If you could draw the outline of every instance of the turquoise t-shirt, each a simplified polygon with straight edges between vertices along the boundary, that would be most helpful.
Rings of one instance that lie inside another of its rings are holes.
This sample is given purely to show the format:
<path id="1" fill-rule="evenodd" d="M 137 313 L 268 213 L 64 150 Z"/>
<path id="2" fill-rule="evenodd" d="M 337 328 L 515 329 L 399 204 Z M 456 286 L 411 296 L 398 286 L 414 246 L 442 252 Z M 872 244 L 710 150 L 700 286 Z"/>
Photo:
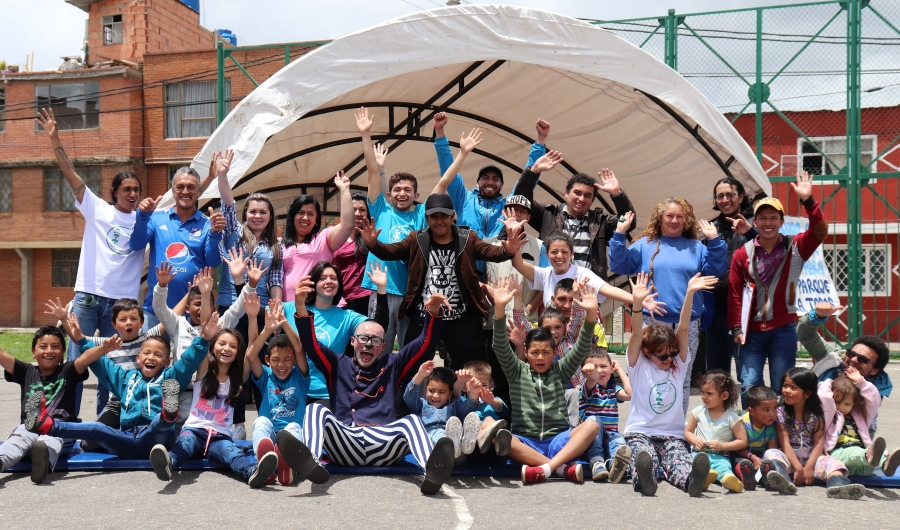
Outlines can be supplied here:
<path id="1" fill-rule="evenodd" d="M 307 310 L 313 315 L 316 337 L 320 344 L 327 347 L 339 355 L 343 354 L 357 326 L 368 318 L 351 310 L 347 310 L 334 306 L 326 311 L 307 306 Z M 308 397 L 314 399 L 329 399 L 324 376 L 313 363 L 309 361 L 309 381 Z M 294 302 L 285 302 L 284 307 L 284 314 L 290 316 L 286 319 L 296 331 L 296 324 L 293 316 L 297 310 Z"/>
<path id="2" fill-rule="evenodd" d="M 424 204 L 417 204 L 410 210 L 406 212 L 398 212 L 386 200 L 384 194 L 380 194 L 376 201 L 368 204 L 371 217 L 375 220 L 375 229 L 382 229 L 377 240 L 387 244 L 397 243 L 404 239 L 411 231 L 423 229 L 426 225 L 424 210 Z M 408 264 L 402 260 L 382 262 L 371 253 L 369 253 L 366 266 L 369 271 L 373 262 L 381 263 L 387 272 L 387 294 L 402 295 L 406 292 L 408 276 Z M 377 286 L 365 275 L 361 287 L 372 290 L 377 290 Z"/>
<path id="3" fill-rule="evenodd" d="M 271 368 L 263 365 L 263 373 L 261 377 L 257 378 L 251 374 L 252 380 L 259 389 L 262 395 L 262 401 L 259 405 L 259 416 L 265 417 L 271 420 L 276 432 L 284 429 L 288 423 L 296 423 L 302 426 L 304 421 L 307 397 L 310 385 L 310 377 L 304 377 L 296 364 L 287 378 L 282 380 L 274 375 Z"/>

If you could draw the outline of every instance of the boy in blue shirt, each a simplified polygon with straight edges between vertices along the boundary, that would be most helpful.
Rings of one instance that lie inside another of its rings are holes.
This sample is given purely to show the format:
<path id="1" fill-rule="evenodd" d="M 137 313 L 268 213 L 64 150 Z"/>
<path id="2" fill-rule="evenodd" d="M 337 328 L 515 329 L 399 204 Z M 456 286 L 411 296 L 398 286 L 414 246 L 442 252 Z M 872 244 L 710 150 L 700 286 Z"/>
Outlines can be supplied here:
<path id="1" fill-rule="evenodd" d="M 474 413 L 478 400 L 461 400 L 455 396 L 454 388 L 457 384 L 457 377 L 452 370 L 444 367 L 434 367 L 434 361 L 430 360 L 421 365 L 404 392 L 404 400 L 411 414 L 418 415 L 434 443 L 446 436 L 453 442 L 455 459 L 459 459 L 463 453 L 470 454 L 474 446 L 474 441 L 480 422 L 478 415 Z M 463 450 L 463 437 L 471 440 L 467 451 Z M 425 398 L 421 397 L 421 385 L 425 383 Z M 465 427 L 461 421 L 464 417 Z"/>
<path id="2" fill-rule="evenodd" d="M 471 361 L 463 366 L 462 372 L 472 374 L 465 386 L 462 400 L 468 400 L 470 394 L 477 403 L 476 412 L 481 422 L 477 437 L 477 443 L 480 453 L 485 454 L 492 446 L 498 456 L 505 456 L 509 452 L 511 444 L 511 433 L 506 428 L 510 411 L 506 404 L 501 398 L 494 395 L 494 382 L 492 378 L 492 369 L 489 363 L 482 361 Z"/>

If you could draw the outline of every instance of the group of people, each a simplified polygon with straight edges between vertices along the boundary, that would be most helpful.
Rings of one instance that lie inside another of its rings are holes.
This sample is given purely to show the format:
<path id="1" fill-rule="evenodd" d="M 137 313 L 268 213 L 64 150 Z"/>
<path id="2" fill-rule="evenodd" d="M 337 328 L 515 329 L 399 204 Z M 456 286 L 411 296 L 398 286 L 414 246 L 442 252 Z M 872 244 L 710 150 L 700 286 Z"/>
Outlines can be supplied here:
<path id="1" fill-rule="evenodd" d="M 661 478 L 697 497 L 716 480 L 733 493 L 762 486 L 788 495 L 817 478 L 826 481 L 829 497 L 858 498 L 866 491 L 847 476 L 896 472 L 900 458 L 876 432 L 878 407 L 891 390 L 887 345 L 877 337 L 859 337 L 846 352 L 823 340 L 816 329 L 838 309 L 823 303 L 797 321 L 795 288 L 804 263 L 827 236 L 827 224 L 812 194 L 812 178 L 804 172 L 791 187 L 810 217 L 809 229 L 793 237 L 779 234 L 786 209 L 777 198 L 763 198 L 752 204 L 738 180 L 723 178 L 712 188 L 717 220 L 698 220 L 690 203 L 679 197 L 666 198 L 653 207 L 642 235 L 629 244 L 628 235 L 635 227 L 634 207 L 612 171 L 573 175 L 566 184 L 563 205 L 540 205 L 532 195 L 541 175 L 563 161 L 562 153 L 545 148 L 551 125 L 540 119 L 526 166 L 506 198 L 501 167 L 482 166 L 471 190 L 459 173 L 466 158 L 482 140 L 480 129 L 462 134 L 455 158 L 444 132 L 449 117 L 441 111 L 433 119 L 440 180 L 422 204 L 415 175 L 386 172 L 387 150 L 370 138 L 375 117 L 363 108 L 355 114 L 367 170 L 367 194 L 354 192 L 342 171 L 333 179 L 340 197 L 340 222 L 324 228 L 320 202 L 304 194 L 291 201 L 280 237 L 271 198 L 257 193 L 247 196 L 239 219 L 228 177 L 233 152 L 215 153 L 205 179 L 188 166 L 177 170 L 172 183 L 173 207 L 157 209 L 162 197 L 141 199 L 141 180 L 129 171 L 114 176 L 108 204 L 85 187 L 61 144 L 52 110 L 38 116 L 86 223 L 75 293 L 69 309 L 59 300 L 47 302 L 47 312 L 63 324 L 39 328 L 31 344 L 36 366 L 0 353 L 6 379 L 22 386 L 21 423 L 0 447 L 2 471 L 30 457 L 33 481 L 40 483 L 77 440 L 86 449 L 149 459 L 159 479 L 167 480 L 189 459 L 207 457 L 226 466 L 251 486 L 328 481 L 327 463 L 348 466 L 388 466 L 410 454 L 424 471 L 422 494 L 435 494 L 461 461 L 503 457 L 522 465 L 521 480 L 528 485 L 554 476 L 584 482 L 584 459 L 594 481 L 622 482 L 629 476 L 636 491 L 653 496 Z M 609 356 L 599 308 L 607 297 L 641 309 L 633 317 L 625 367 Z M 702 332 L 706 333 L 706 373 L 700 382 L 703 405 L 689 410 L 690 376 Z M 79 421 L 82 384 L 91 370 L 98 378 L 97 421 Z M 204 215 L 198 208 L 198 196 L 216 180 L 222 205 Z M 798 336 L 816 361 L 813 371 L 794 367 Z M 234 443 L 247 437 L 244 409 L 252 398 L 259 413 L 249 430 L 252 446 Z M 144 251 L 150 253 L 146 298 L 138 301 Z M 630 293 L 606 282 L 611 273 L 632 277 Z M 611 198 L 615 213 L 592 205 L 601 193 Z M 632 402 L 624 428 L 619 425 L 618 402 Z M 433 362 L 439 342 L 447 350 L 443 367 Z M 703 312 L 716 315 L 704 332 L 700 325 Z M 768 361 L 770 388 L 762 383 Z"/>

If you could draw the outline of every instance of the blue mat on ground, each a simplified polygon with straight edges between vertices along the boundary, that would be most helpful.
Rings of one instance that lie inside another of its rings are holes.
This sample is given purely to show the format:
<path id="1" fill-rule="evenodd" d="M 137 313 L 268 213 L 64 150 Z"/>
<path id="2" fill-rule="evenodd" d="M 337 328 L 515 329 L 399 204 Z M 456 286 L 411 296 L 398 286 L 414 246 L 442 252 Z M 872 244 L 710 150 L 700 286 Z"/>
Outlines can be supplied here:
<path id="1" fill-rule="evenodd" d="M 121 458 L 108 453 L 92 452 L 83 452 L 77 446 L 67 455 L 60 457 L 54 471 L 153 470 L 148 459 Z M 331 474 L 350 475 L 423 475 L 422 470 L 411 455 L 407 454 L 404 459 L 391 466 L 368 466 L 364 467 L 344 466 L 326 462 L 324 466 Z M 476 462 L 466 463 L 455 466 L 453 475 L 460 476 L 520 477 L 521 466 L 503 458 L 486 459 L 482 457 Z M 900 469 L 891 477 L 884 476 L 878 469 L 874 474 L 867 477 L 850 477 L 853 483 L 874 487 L 900 488 Z M 225 468 L 221 464 L 205 459 L 194 459 L 181 466 L 183 470 L 213 470 Z M 31 462 L 26 460 L 9 469 L 10 472 L 31 472 Z M 253 444 L 249 441 L 235 441 L 236 444 L 247 447 Z M 591 471 L 586 467 L 584 471 L 587 479 Z"/>

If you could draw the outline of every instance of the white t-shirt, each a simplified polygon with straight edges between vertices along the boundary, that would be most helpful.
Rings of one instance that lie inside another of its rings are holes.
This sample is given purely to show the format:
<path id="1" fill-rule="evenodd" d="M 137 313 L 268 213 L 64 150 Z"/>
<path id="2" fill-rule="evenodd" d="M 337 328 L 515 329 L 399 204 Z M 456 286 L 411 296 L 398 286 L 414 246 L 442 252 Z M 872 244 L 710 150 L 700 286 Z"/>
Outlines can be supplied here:
<path id="1" fill-rule="evenodd" d="M 684 382 L 689 370 L 690 353 L 688 353 L 688 362 L 681 362 L 679 358 L 674 358 L 673 367 L 678 369 L 663 370 L 659 368 L 641 352 L 634 367 L 628 367 L 628 373 L 632 387 L 632 395 L 628 418 L 623 433 L 640 433 L 651 436 L 668 436 L 684 438 L 685 418 L 683 403 L 683 392 Z"/>
<path id="2" fill-rule="evenodd" d="M 232 436 L 234 407 L 226 402 L 230 387 L 230 379 L 219 385 L 217 395 L 214 399 L 201 398 L 202 381 L 193 382 L 193 398 L 190 413 L 183 427 L 202 429 L 212 429 L 221 434 Z"/>
<path id="3" fill-rule="evenodd" d="M 601 303 L 606 300 L 605 296 L 599 294 L 599 289 L 608 283 L 595 274 L 589 269 L 572 263 L 567 272 L 557 275 L 552 267 L 534 267 L 534 282 L 528 282 L 528 286 L 533 289 L 543 291 L 543 301 L 545 306 L 549 306 L 551 302 L 551 298 L 554 294 L 556 285 L 560 280 L 570 278 L 581 280 L 585 278 L 589 278 L 589 284 L 598 291 L 598 302 Z"/>
<path id="4" fill-rule="evenodd" d="M 143 265 L 144 251 L 135 252 L 128 246 L 136 218 L 135 212 L 124 213 L 96 196 L 89 189 L 85 189 L 82 202 L 75 205 L 86 220 L 75 286 L 74 290 L 117 300 L 123 298 L 137 299 Z"/>

